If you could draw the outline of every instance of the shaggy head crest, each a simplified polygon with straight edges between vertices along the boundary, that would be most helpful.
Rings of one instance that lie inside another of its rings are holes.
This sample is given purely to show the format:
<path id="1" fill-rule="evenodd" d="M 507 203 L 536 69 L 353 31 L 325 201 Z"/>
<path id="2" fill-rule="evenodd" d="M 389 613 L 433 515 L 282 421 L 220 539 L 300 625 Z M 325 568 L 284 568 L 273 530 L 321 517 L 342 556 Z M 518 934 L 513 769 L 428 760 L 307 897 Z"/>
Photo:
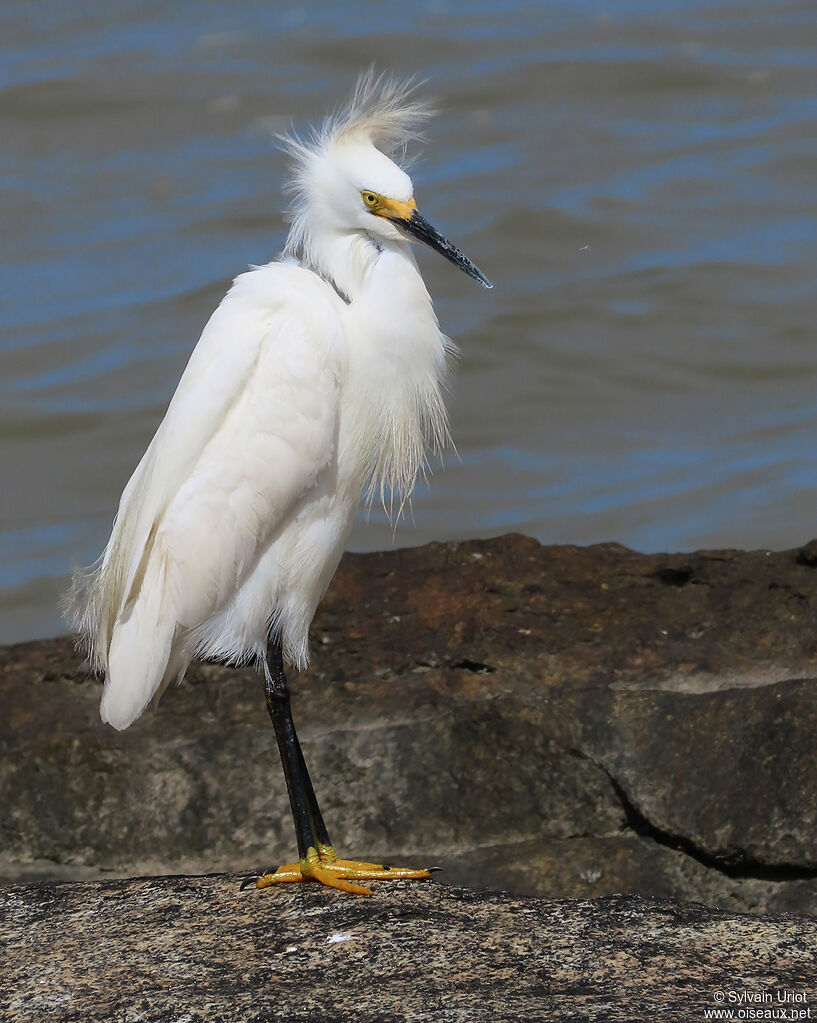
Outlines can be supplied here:
<path id="1" fill-rule="evenodd" d="M 347 104 L 325 119 L 319 127 L 312 129 L 305 139 L 292 132 L 277 137 L 293 160 L 297 176 L 305 161 L 325 153 L 333 144 L 346 138 L 355 138 L 369 142 L 391 158 L 400 149 L 404 154 L 407 142 L 425 141 L 420 127 L 433 113 L 431 107 L 414 95 L 420 83 L 411 79 L 403 80 L 384 73 L 376 74 L 372 67 L 360 75 L 352 95 Z"/>
<path id="2" fill-rule="evenodd" d="M 297 256 L 314 266 L 317 262 L 312 245 L 316 231 L 333 220 L 333 212 L 342 206 L 342 197 L 337 190 L 343 186 L 358 202 L 357 193 L 348 183 L 344 187 L 340 180 L 348 166 L 343 157 L 375 149 L 388 158 L 398 168 L 406 163 L 407 143 L 424 141 L 421 127 L 433 112 L 428 105 L 414 96 L 418 83 L 375 72 L 371 68 L 360 76 L 350 99 L 345 105 L 303 136 L 291 133 L 277 137 L 292 160 L 293 173 L 284 190 L 293 197 L 287 214 L 292 226 L 284 251 L 286 256 Z M 369 179 L 358 182 L 358 187 L 377 187 Z"/>

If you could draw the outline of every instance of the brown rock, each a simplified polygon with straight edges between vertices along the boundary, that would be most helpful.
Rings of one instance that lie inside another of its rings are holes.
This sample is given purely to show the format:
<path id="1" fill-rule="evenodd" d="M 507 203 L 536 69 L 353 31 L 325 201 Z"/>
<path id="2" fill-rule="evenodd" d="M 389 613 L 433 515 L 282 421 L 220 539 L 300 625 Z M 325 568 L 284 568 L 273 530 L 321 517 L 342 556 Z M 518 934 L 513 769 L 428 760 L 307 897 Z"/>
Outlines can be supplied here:
<path id="1" fill-rule="evenodd" d="M 817 912 L 817 708 L 811 676 L 817 675 L 817 574 L 807 549 L 779 553 L 726 551 L 644 556 L 610 543 L 589 548 L 543 547 L 527 537 L 510 537 L 345 558 L 313 627 L 314 666 L 293 684 L 295 716 L 335 844 L 347 855 L 445 864 L 451 881 L 507 887 L 520 893 L 586 896 L 622 891 L 696 899 L 737 909 Z M 10 879 L 257 868 L 292 858 L 294 842 L 284 785 L 258 678 L 251 672 L 198 665 L 183 688 L 166 693 L 160 709 L 119 735 L 98 720 L 99 685 L 78 675 L 79 658 L 66 638 L 0 649 L 0 872 Z"/>

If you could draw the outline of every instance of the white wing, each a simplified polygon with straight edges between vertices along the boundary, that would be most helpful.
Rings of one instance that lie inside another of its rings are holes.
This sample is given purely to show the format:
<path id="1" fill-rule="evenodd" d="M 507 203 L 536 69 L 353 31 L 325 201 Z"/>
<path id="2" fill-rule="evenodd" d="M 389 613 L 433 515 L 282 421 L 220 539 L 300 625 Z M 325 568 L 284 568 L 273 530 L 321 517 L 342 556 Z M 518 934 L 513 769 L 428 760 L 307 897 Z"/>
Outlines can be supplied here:
<path id="1" fill-rule="evenodd" d="M 68 607 L 75 626 L 83 634 L 95 665 L 107 673 L 101 715 L 117 728 L 124 728 L 139 716 L 167 679 L 173 644 L 184 631 L 194 629 L 228 603 L 290 513 L 333 461 L 337 422 L 338 378 L 344 350 L 338 315 L 340 300 L 320 278 L 292 264 L 276 263 L 240 276 L 208 323 L 182 377 L 164 419 L 122 495 L 111 537 L 98 569 L 76 579 Z"/>

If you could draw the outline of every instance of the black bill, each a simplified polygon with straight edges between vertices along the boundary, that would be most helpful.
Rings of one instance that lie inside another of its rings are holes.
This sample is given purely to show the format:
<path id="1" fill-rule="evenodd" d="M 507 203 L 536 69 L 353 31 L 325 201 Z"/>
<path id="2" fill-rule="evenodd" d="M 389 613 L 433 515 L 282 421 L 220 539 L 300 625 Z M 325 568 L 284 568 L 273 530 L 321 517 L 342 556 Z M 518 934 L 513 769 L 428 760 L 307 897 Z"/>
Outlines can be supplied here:
<path id="1" fill-rule="evenodd" d="M 410 236 L 427 244 L 441 254 L 469 276 L 487 288 L 493 288 L 492 284 L 478 268 L 457 248 L 433 227 L 426 220 L 418 211 L 414 210 L 408 220 L 395 218 L 392 221 Z"/>

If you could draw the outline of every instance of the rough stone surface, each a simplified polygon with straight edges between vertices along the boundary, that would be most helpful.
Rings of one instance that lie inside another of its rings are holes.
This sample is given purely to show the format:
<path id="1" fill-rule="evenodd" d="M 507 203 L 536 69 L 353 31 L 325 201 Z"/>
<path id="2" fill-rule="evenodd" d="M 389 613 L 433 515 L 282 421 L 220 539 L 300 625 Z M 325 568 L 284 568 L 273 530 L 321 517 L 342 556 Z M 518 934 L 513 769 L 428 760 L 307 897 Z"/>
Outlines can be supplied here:
<path id="1" fill-rule="evenodd" d="M 640 555 L 619 546 L 546 547 L 519 535 L 345 558 L 313 625 L 313 666 L 293 683 L 295 716 L 335 845 L 346 855 L 443 864 L 449 881 L 506 888 L 521 894 L 589 897 L 622 892 L 697 900 L 735 910 L 817 912 L 817 580 L 817 544 L 786 553 L 715 551 L 676 555 Z M 252 869 L 292 858 L 294 842 L 285 790 L 258 678 L 253 672 L 198 665 L 183 688 L 167 692 L 159 709 L 119 735 L 98 718 L 99 683 L 85 680 L 69 638 L 0 648 L 0 875 L 15 879 Z"/>
<path id="2" fill-rule="evenodd" d="M 817 923 L 802 918 L 731 915 L 696 905 L 622 897 L 578 901 L 526 899 L 431 884 L 380 886 L 372 898 L 351 897 L 310 885 L 239 893 L 236 877 L 213 875 L 80 883 L 42 883 L 0 890 L 4 945 L 0 957 L 0 1019 L 13 1023 L 114 1023 L 252 1023 L 275 1020 L 321 1020 L 325 1023 L 412 1021 L 516 1023 L 520 1020 L 695 1023 L 706 1018 L 703 1011 L 729 1005 L 730 994 L 776 999 L 779 992 L 791 992 L 788 1010 L 816 1010 L 817 984 L 813 962 Z"/>

